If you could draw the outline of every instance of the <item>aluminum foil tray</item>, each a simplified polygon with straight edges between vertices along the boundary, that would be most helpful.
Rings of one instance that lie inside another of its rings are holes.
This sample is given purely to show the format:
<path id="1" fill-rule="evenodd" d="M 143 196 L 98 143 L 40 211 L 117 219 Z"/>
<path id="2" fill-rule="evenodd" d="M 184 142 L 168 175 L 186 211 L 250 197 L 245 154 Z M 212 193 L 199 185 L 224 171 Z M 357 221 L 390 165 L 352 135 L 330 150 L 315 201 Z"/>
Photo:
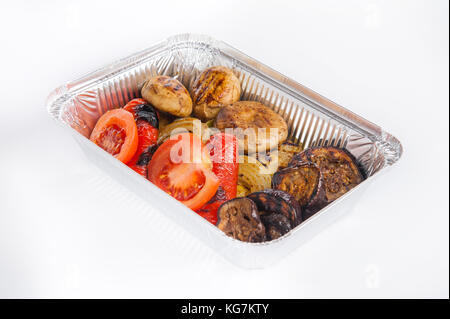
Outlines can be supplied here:
<path id="1" fill-rule="evenodd" d="M 189 231 L 214 250 L 235 264 L 247 268 L 261 268 L 274 263 L 319 232 L 342 214 L 351 210 L 356 197 L 374 177 L 399 160 L 402 154 L 402 146 L 396 138 L 381 128 L 255 60 L 223 42 L 201 35 L 184 34 L 171 37 L 143 51 L 108 65 L 77 80 L 66 83 L 53 91 L 49 96 L 46 103 L 49 114 L 71 132 L 88 157 L 97 165 L 153 206 Z M 358 161 L 368 177 L 365 181 L 281 238 L 273 241 L 261 243 L 245 243 L 226 236 L 223 232 L 162 191 L 94 144 L 88 138 L 98 118 L 108 110 L 123 106 L 130 100 L 140 96 L 140 89 L 147 77 L 164 74 L 175 77 L 189 89 L 197 75 L 204 69 L 214 65 L 223 65 L 232 68 L 241 81 L 242 91 L 241 100 L 257 100 L 270 107 L 282 116 L 288 123 L 290 141 L 301 143 L 306 147 L 332 145 L 346 148 Z"/>

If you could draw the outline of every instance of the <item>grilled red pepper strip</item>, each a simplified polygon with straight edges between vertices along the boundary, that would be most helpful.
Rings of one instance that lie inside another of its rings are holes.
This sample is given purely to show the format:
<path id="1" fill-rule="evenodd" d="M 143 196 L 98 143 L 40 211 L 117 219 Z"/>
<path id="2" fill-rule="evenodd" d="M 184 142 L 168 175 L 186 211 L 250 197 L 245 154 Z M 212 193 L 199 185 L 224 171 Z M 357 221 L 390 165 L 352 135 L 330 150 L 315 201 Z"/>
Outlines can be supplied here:
<path id="1" fill-rule="evenodd" d="M 138 147 L 136 153 L 127 165 L 141 175 L 147 178 L 147 165 L 150 160 L 153 153 L 156 149 L 156 145 L 158 137 L 158 115 L 155 109 L 147 102 L 144 99 L 136 98 L 127 103 L 124 107 L 124 109 L 132 113 L 136 121 L 138 132 Z"/>
<path id="2" fill-rule="evenodd" d="M 213 165 L 212 171 L 216 175 L 220 182 L 218 190 L 213 198 L 201 208 L 196 211 L 200 216 L 205 218 L 213 224 L 217 224 L 217 211 L 220 205 L 225 202 L 236 197 L 237 191 L 238 170 L 239 166 L 238 161 L 238 146 L 236 136 L 224 133 L 219 133 L 212 136 L 206 145 L 210 150 L 210 154 Z"/>

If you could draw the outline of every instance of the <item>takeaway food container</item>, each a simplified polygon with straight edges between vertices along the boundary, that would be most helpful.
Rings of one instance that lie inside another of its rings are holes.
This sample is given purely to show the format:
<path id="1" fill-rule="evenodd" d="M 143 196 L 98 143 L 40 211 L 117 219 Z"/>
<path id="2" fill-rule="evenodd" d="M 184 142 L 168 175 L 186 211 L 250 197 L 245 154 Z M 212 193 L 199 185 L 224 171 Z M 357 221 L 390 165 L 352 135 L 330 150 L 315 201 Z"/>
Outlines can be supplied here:
<path id="1" fill-rule="evenodd" d="M 143 51 L 108 65 L 77 80 L 66 83 L 53 91 L 49 96 L 46 103 L 49 114 L 64 127 L 70 131 L 89 159 L 146 201 L 179 224 L 217 252 L 233 263 L 246 268 L 260 268 L 272 264 L 318 233 L 342 214 L 350 210 L 358 195 L 371 180 L 399 160 L 402 154 L 402 146 L 396 138 L 379 127 L 253 59 L 223 42 L 201 35 L 184 34 L 171 37 Z M 93 143 L 88 138 L 98 118 L 108 110 L 123 106 L 130 100 L 140 95 L 140 89 L 147 77 L 162 74 L 175 77 L 189 89 L 197 75 L 204 69 L 214 65 L 223 65 L 231 68 L 241 81 L 242 91 L 241 100 L 257 100 L 272 108 L 287 121 L 289 130 L 288 140 L 302 144 L 306 147 L 329 145 L 343 147 L 353 154 L 363 168 L 368 177 L 365 181 L 279 239 L 262 243 L 246 243 L 228 237 L 220 230 L 165 193 Z"/>

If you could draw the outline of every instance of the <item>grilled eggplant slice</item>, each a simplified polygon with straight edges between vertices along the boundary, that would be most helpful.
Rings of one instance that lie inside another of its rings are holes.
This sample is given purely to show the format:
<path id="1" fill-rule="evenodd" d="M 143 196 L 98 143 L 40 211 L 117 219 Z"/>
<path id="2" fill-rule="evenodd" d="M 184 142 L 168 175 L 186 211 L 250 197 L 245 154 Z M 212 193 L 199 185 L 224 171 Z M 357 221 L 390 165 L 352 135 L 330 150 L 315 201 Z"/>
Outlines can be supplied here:
<path id="1" fill-rule="evenodd" d="M 308 218 L 313 214 L 322 208 L 328 203 L 325 196 L 325 189 L 321 172 L 319 168 L 314 163 L 301 163 L 296 166 L 283 169 L 274 174 L 272 181 L 272 187 L 286 192 L 292 195 L 298 202 L 302 208 L 302 216 L 304 220 Z"/>
<path id="2" fill-rule="evenodd" d="M 318 147 L 314 148 L 308 149 L 294 156 L 288 166 L 295 166 L 305 162 L 312 162 L 318 166 L 322 175 L 325 191 L 325 196 L 327 203 L 330 203 L 341 196 L 364 180 L 364 176 L 354 158 L 349 152 L 344 149 L 333 147 Z"/>
<path id="3" fill-rule="evenodd" d="M 236 239 L 247 242 L 263 242 L 265 239 L 265 228 L 260 219 L 257 207 L 253 201 L 247 198 L 243 197 L 233 199 L 226 202 L 221 205 L 218 210 L 218 216 L 217 227 L 223 231 L 227 235 Z"/>
<path id="4" fill-rule="evenodd" d="M 261 214 L 261 220 L 265 226 L 266 232 L 266 240 L 273 240 L 278 238 L 289 232 L 292 228 L 291 224 L 288 218 L 284 215 L 275 213 L 269 214 Z"/>
<path id="5" fill-rule="evenodd" d="M 203 71 L 196 80 L 191 91 L 194 105 L 194 115 L 203 121 L 207 121 L 215 118 L 222 107 L 229 105 L 239 100 L 241 92 L 240 82 L 231 69 L 223 66 L 214 66 Z"/>
<path id="6" fill-rule="evenodd" d="M 293 196 L 285 192 L 280 190 L 267 189 L 262 191 L 253 193 L 246 197 L 254 201 L 261 215 L 265 215 L 275 213 L 283 215 L 288 219 L 292 227 L 294 227 L 301 223 L 302 219 L 301 210 L 300 206 Z"/>
<path id="7" fill-rule="evenodd" d="M 274 148 L 285 141 L 287 137 L 287 124 L 281 116 L 266 106 L 259 102 L 253 101 L 239 101 L 221 109 L 218 114 L 215 121 L 215 127 L 222 131 L 226 129 L 234 129 L 235 135 L 238 135 L 239 148 L 245 151 L 247 154 L 264 152 Z"/>

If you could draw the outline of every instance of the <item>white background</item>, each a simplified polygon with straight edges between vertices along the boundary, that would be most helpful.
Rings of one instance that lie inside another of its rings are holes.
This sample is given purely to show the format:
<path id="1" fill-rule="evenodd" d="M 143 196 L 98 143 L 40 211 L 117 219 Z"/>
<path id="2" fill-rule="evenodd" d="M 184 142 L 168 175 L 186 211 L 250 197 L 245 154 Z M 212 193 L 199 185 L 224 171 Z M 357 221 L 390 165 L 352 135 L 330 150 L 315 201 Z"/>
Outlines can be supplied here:
<path id="1" fill-rule="evenodd" d="M 448 143 L 449 83 L 448 1 L 216 1 L 92 1 L 1 1 L 0 8 L 1 59 L 0 67 L 0 297 L 299 297 L 449 297 Z M 55 87 L 113 61 L 143 49 L 171 35 L 188 32 L 205 33 L 225 42 L 383 127 L 401 140 L 405 151 L 401 160 L 387 173 L 376 178 L 356 204 L 355 212 L 339 221 L 269 269 L 249 271 L 237 268 L 224 260 L 102 172 L 86 159 L 73 139 L 48 116 L 44 105 L 46 96 Z"/>

